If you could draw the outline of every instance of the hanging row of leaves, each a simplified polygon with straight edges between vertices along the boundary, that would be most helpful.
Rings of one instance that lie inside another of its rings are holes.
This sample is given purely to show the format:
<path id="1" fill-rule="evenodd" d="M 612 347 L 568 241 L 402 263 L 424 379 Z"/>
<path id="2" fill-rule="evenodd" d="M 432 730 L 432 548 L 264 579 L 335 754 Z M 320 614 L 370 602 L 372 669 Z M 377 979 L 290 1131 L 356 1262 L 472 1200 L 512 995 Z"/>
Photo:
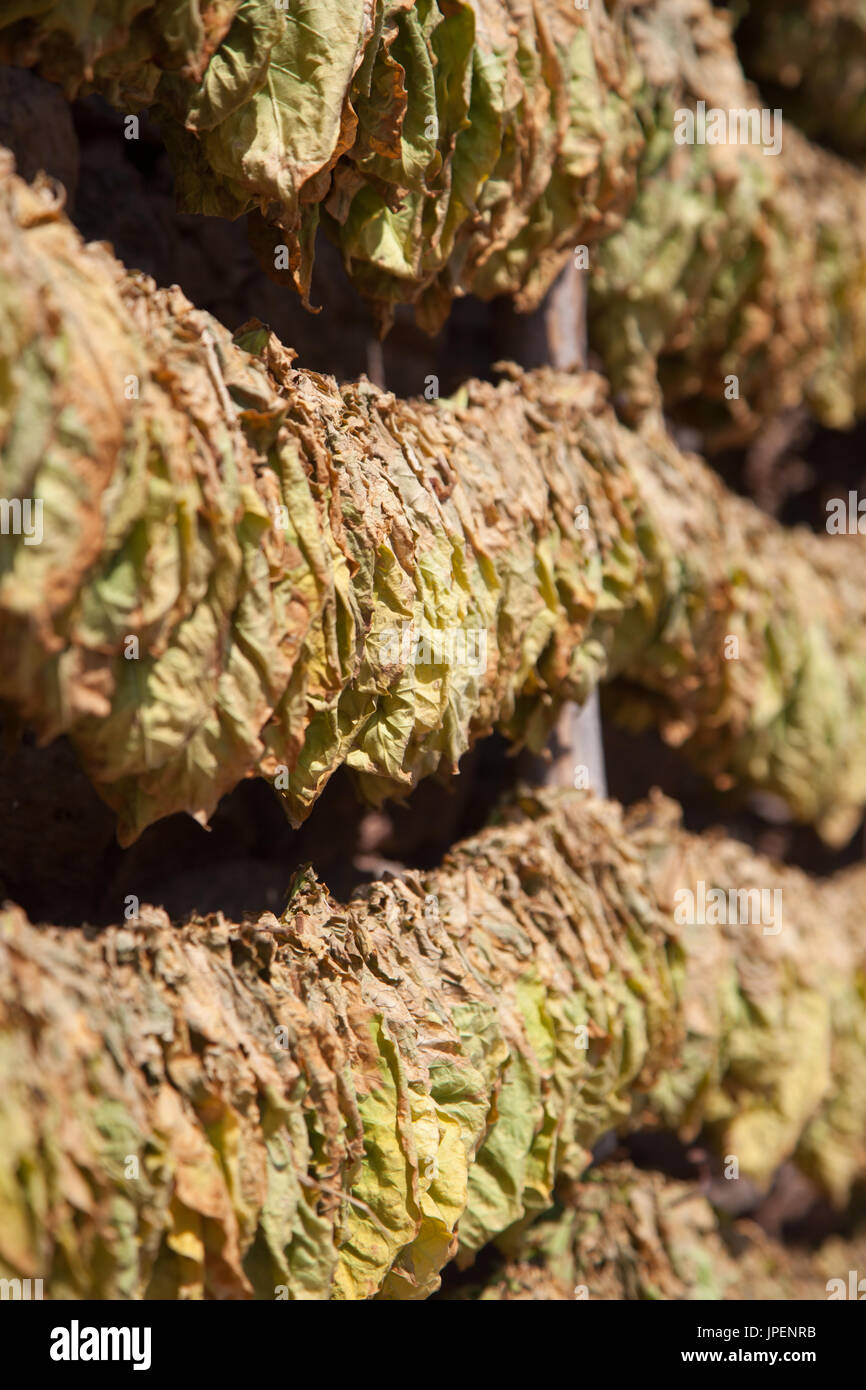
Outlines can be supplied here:
<path id="1" fill-rule="evenodd" d="M 804 402 L 825 424 L 846 428 L 866 403 L 866 187 L 860 174 L 809 144 L 787 123 L 779 156 L 769 158 L 760 144 L 677 144 L 677 112 L 701 100 L 726 112 L 761 108 L 764 100 L 744 80 L 725 14 L 706 0 L 631 0 L 577 10 L 571 0 L 553 0 L 541 9 L 516 0 L 298 0 L 282 10 L 269 0 L 178 5 L 172 0 L 129 0 L 97 23 L 102 10 L 37 0 L 17 0 L 0 21 L 0 60 L 35 65 L 72 95 L 95 87 L 124 112 L 154 103 L 171 153 L 181 209 L 233 217 L 249 212 L 252 238 L 267 268 L 308 293 L 319 224 L 339 244 L 351 276 L 387 325 L 395 302 L 414 301 L 420 321 L 432 331 L 443 323 L 455 294 L 514 295 L 520 308 L 533 308 L 578 246 L 590 248 L 591 339 L 615 387 L 637 412 L 658 403 L 657 367 L 668 404 L 690 409 L 718 447 L 748 439 L 767 418 Z M 809 34 L 825 33 L 809 11 Z M 735 374 L 736 395 L 724 385 Z"/>
<path id="2" fill-rule="evenodd" d="M 861 1270 L 866 1262 L 866 1242 L 862 1235 L 852 1240 L 832 1237 L 814 1251 L 783 1244 L 765 1234 L 755 1221 L 732 1222 L 716 1213 L 698 1183 L 671 1179 L 642 1170 L 625 1161 L 611 1161 L 590 1170 L 583 1182 L 560 1184 L 555 1207 L 527 1229 L 496 1243 L 503 1248 L 499 1259 L 487 1258 L 484 1274 L 474 1268 L 448 1278 L 446 1298 L 487 1301 L 704 1300 L 771 1301 L 819 1300 L 850 1297 L 850 1271 Z"/>
<path id="3" fill-rule="evenodd" d="M 0 556 L 0 699 L 45 741 L 67 733 L 93 783 L 118 814 L 124 842 L 161 816 L 182 810 L 206 821 L 222 795 L 248 774 L 269 777 L 298 824 L 339 765 L 349 765 L 372 803 L 402 792 L 430 773 L 450 774 L 471 742 L 497 727 L 515 742 L 541 749 L 564 701 L 584 702 L 598 681 L 621 677 L 619 710 L 629 725 L 654 720 L 719 786 L 766 787 L 837 842 L 850 836 L 866 798 L 866 601 L 857 577 L 863 538 L 790 534 L 726 490 L 710 469 L 659 432 L 634 433 L 616 422 L 600 378 L 541 370 L 492 385 L 473 383 L 451 402 L 400 401 L 365 382 L 348 386 L 292 368 L 291 355 L 260 325 L 241 330 L 239 346 L 218 322 L 140 275 L 127 275 L 101 245 L 83 246 L 46 183 L 28 187 L 6 163 L 0 183 L 0 493 L 22 509 Z"/>
<path id="4" fill-rule="evenodd" d="M 790 121 L 787 108 L 767 109 L 765 97 L 745 81 L 730 34 L 727 15 L 700 0 L 660 0 L 636 7 L 627 28 L 654 107 L 644 119 L 648 139 L 638 172 L 638 196 L 621 228 L 599 246 L 589 278 L 590 339 L 619 398 L 635 415 L 662 404 L 702 430 L 709 448 L 741 445 L 769 420 L 805 405 L 819 421 L 835 429 L 849 428 L 866 407 L 866 186 L 862 172 L 808 142 Z M 689 132 L 676 111 L 695 110 L 698 100 L 706 104 L 707 126 Z"/>
<path id="5" fill-rule="evenodd" d="M 292 280 L 307 295 L 319 221 L 337 241 L 356 281 L 387 317 L 393 302 L 415 300 L 422 323 L 441 325 L 457 287 L 488 294 L 520 287 L 537 299 L 552 277 L 554 253 L 572 245 L 576 221 L 592 239 L 633 194 L 635 156 L 642 143 L 622 37 L 600 5 L 583 12 L 560 0 L 540 13 L 520 0 L 297 0 L 280 8 L 271 0 L 177 5 L 174 0 L 130 0 L 101 27 L 87 6 L 70 16 L 64 4 L 27 0 L 14 4 L 0 32 L 0 59 L 37 66 L 73 96 L 93 86 L 123 111 L 155 103 L 174 165 L 180 209 L 231 217 L 256 212 L 255 237 L 274 269 L 273 241 L 287 246 Z"/>
<path id="6" fill-rule="evenodd" d="M 18 908 L 0 913 L 0 1268 L 7 1277 L 42 1276 L 48 1297 L 423 1298 L 436 1289 L 441 1269 L 454 1255 L 464 1266 L 484 1244 L 550 1208 L 554 1182 L 580 1179 L 602 1134 L 658 1123 L 693 1136 L 703 1126 L 744 1177 L 766 1186 L 780 1163 L 790 1159 L 841 1204 L 866 1163 L 866 1006 L 863 998 L 862 869 L 822 884 L 753 856 L 741 843 L 683 834 L 677 808 L 662 799 L 630 811 L 575 792 L 523 797 L 490 828 L 451 852 L 441 870 L 375 885 L 342 907 L 308 873 L 300 875 L 284 914 L 239 927 L 214 917 L 171 926 L 163 910 L 142 907 L 139 918 L 96 934 L 30 926 Z M 782 894 L 774 919 L 740 909 L 738 926 L 678 910 L 681 892 L 699 893 L 701 880 L 727 894 Z"/>

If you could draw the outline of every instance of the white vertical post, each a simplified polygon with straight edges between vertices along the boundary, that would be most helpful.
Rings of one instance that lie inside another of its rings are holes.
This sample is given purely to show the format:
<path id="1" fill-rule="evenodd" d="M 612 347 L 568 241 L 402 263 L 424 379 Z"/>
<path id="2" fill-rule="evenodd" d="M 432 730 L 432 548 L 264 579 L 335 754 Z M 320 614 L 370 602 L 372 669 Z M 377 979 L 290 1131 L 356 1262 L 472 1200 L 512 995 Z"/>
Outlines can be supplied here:
<path id="1" fill-rule="evenodd" d="M 599 694 L 596 689 L 582 707 L 570 702 L 563 708 L 548 747 L 552 759 L 548 762 L 534 761 L 533 768 L 538 781 L 551 786 L 574 786 L 575 768 L 586 767 L 589 786 L 598 796 L 606 797 L 607 789 L 602 737 Z M 570 261 L 550 290 L 543 307 L 550 366 L 566 371 L 584 369 L 587 363 L 586 297 L 585 273 Z"/>

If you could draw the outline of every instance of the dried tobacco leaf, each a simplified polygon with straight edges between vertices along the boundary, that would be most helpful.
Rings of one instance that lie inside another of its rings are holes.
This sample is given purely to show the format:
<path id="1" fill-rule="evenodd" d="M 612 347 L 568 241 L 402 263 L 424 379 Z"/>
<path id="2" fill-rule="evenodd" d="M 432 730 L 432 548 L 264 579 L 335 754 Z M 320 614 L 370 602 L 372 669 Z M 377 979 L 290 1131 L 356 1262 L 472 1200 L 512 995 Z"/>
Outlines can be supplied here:
<path id="1" fill-rule="evenodd" d="M 50 1297 L 422 1298 L 437 1289 L 440 1269 L 456 1253 L 464 1266 L 485 1243 L 508 1232 L 509 1249 L 532 1218 L 550 1207 L 554 1181 L 579 1181 L 601 1134 L 658 1122 L 692 1135 L 705 1124 L 724 1154 L 738 1155 L 741 1175 L 766 1184 L 781 1161 L 792 1159 L 841 1203 L 866 1166 L 866 1007 L 860 987 L 864 962 L 862 869 L 819 884 L 754 856 L 740 843 L 683 834 L 676 807 L 659 799 L 630 813 L 576 793 L 523 797 L 499 823 L 453 851 L 440 870 L 375 885 L 341 908 L 310 874 L 300 877 L 284 915 L 236 927 L 215 916 L 172 927 L 162 910 L 143 908 L 139 920 L 96 933 L 32 927 L 14 907 L 0 914 L 0 1267 L 5 1277 L 44 1276 Z M 754 888 L 783 894 L 777 934 L 746 914 L 724 926 L 678 921 L 678 893 L 699 894 L 702 882 L 739 895 Z"/>
<path id="2" fill-rule="evenodd" d="M 635 76 L 621 34 L 603 6 L 579 11 L 570 0 L 555 0 L 542 11 L 519 0 L 300 0 L 280 9 L 270 0 L 230 0 L 177 16 L 175 0 L 133 0 L 105 26 L 98 8 L 19 0 L 0 20 L 0 61 L 34 66 L 73 94 L 94 87 L 122 110 L 155 102 L 174 166 L 181 210 L 232 217 L 254 213 L 254 242 L 271 270 L 284 268 L 306 299 L 309 289 L 316 229 L 320 218 L 384 324 L 398 301 L 417 302 L 419 319 L 431 330 L 441 326 L 455 293 L 518 293 L 526 304 L 537 303 L 577 241 L 592 243 L 629 204 L 643 134 L 630 97 Z M 284 246 L 285 262 L 274 256 L 274 246 Z"/>
<path id="3" fill-rule="evenodd" d="M 244 0 L 96 0 L 84 0 L 71 6 L 66 0 L 7 0 L 0 16 L 0 61 L 21 66 L 38 66 L 43 76 L 62 85 L 69 98 L 96 89 L 112 104 L 127 112 L 150 105 L 164 72 L 181 72 L 191 81 L 202 81 L 210 60 L 230 30 Z"/>
<path id="4" fill-rule="evenodd" d="M 157 102 L 184 210 L 234 217 L 249 212 L 253 244 L 270 272 L 309 294 L 316 229 L 321 223 L 340 247 L 351 275 L 386 326 L 396 303 L 410 300 L 427 329 L 441 327 L 455 294 L 514 295 L 520 308 L 534 308 L 576 247 L 590 247 L 591 338 L 616 386 L 636 414 L 659 402 L 657 369 L 667 404 L 694 418 L 714 448 L 744 442 L 768 419 L 803 403 L 831 428 L 848 427 L 866 403 L 866 194 L 861 174 L 809 145 L 787 122 L 779 156 L 769 159 L 759 143 L 678 146 L 676 113 L 703 102 L 726 113 L 760 112 L 765 102 L 744 79 L 730 34 L 731 16 L 704 0 L 634 0 L 577 11 L 570 0 L 554 0 L 542 9 L 514 0 L 354 0 L 336 7 L 323 0 L 298 0 L 285 13 L 266 0 L 184 7 L 179 20 L 171 0 L 134 0 L 106 25 L 98 5 L 69 8 L 46 0 L 18 0 L 0 26 L 0 60 L 33 65 L 73 93 L 94 86 L 122 109 Z M 827 44 L 826 7 L 809 6 L 806 48 Z M 845 55 L 856 74 L 856 44 Z"/>
<path id="5" fill-rule="evenodd" d="M 805 403 L 820 422 L 837 429 L 849 427 L 866 406 L 866 187 L 861 172 L 809 144 L 786 119 L 767 109 L 767 130 L 761 126 L 765 99 L 744 80 L 724 13 L 696 0 L 655 0 L 632 6 L 626 24 L 643 71 L 650 100 L 641 117 L 649 138 L 639 173 L 639 195 L 621 229 L 605 240 L 594 254 L 589 281 L 590 335 L 615 389 L 627 399 L 635 415 L 660 403 L 659 379 L 665 405 L 701 427 L 713 447 L 735 446 L 752 437 L 765 421 Z M 677 113 L 695 111 L 698 100 L 723 117 L 710 137 L 723 143 L 677 143 L 677 134 L 698 136 Z"/>
<path id="6" fill-rule="evenodd" d="M 866 798 L 866 602 L 856 572 L 863 538 L 787 533 L 725 488 L 697 458 L 680 453 L 664 433 L 632 433 L 615 420 L 599 378 L 542 370 L 490 385 L 473 383 L 453 402 L 401 402 L 364 381 L 348 386 L 291 367 L 291 355 L 262 326 L 250 326 L 237 346 L 218 322 L 141 276 L 127 275 L 101 246 L 82 247 L 46 183 L 29 188 L 7 170 L 0 186 L 0 495 L 41 511 L 41 543 L 23 530 L 5 537 L 0 560 L 0 699 L 45 741 L 66 732 L 98 791 L 118 813 L 124 843 L 160 817 L 183 809 L 205 822 L 224 793 L 255 772 L 274 780 L 294 823 L 301 822 L 337 766 L 348 764 L 371 802 L 406 791 L 423 775 L 452 773 L 469 744 L 494 728 L 538 751 L 566 700 L 584 701 L 600 679 L 626 678 L 619 704 L 626 722 L 654 720 L 720 785 L 767 787 L 837 842 L 850 836 Z"/>
<path id="7" fill-rule="evenodd" d="M 501 1242 L 507 1252 L 483 1284 L 473 1270 L 450 1282 L 446 1298 L 483 1301 L 666 1300 L 811 1300 L 827 1298 L 829 1282 L 866 1263 L 866 1241 L 862 1234 L 851 1241 L 831 1237 L 816 1252 L 779 1244 L 753 1222 L 741 1221 L 725 1228 L 698 1186 L 639 1170 L 626 1162 L 610 1162 L 591 1170 L 583 1181 L 566 1185 L 554 1210 L 533 1224 L 516 1239 Z"/>

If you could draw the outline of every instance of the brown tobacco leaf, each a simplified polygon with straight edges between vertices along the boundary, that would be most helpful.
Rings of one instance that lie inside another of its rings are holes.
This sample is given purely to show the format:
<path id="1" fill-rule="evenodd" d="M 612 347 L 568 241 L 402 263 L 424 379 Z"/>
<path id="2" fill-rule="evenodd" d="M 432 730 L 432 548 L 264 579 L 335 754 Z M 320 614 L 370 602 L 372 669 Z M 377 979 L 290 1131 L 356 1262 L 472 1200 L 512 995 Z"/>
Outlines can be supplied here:
<path id="1" fill-rule="evenodd" d="M 599 680 L 625 677 L 620 712 L 631 723 L 652 718 L 721 786 L 766 787 L 835 841 L 849 837 L 866 797 L 866 602 L 857 574 L 862 538 L 787 533 L 724 488 L 712 472 L 649 426 L 639 435 L 617 423 L 599 377 L 515 370 L 499 387 L 470 382 L 452 402 L 399 401 L 364 381 L 349 386 L 291 367 L 292 354 L 256 324 L 233 342 L 219 322 L 119 266 L 102 246 L 82 246 L 46 182 L 29 188 L 7 170 L 0 185 L 0 492 L 10 509 L 0 564 L 0 699 L 45 741 L 67 733 L 93 783 L 118 814 L 124 843 L 160 817 L 183 809 L 205 822 L 224 793 L 255 772 L 273 779 L 295 824 L 302 821 L 336 767 L 348 764 L 371 802 L 406 792 L 424 775 L 450 775 L 470 743 L 495 728 L 539 751 L 566 700 L 584 701 Z"/>
<path id="2" fill-rule="evenodd" d="M 623 34 L 602 5 L 581 9 L 570 0 L 549 0 L 543 8 L 518 0 L 298 0 L 280 9 L 270 0 L 228 0 L 179 12 L 174 0 L 126 0 L 105 24 L 85 8 L 72 16 L 59 0 L 19 0 L 0 20 L 0 60 L 36 68 L 72 95 L 94 88 L 125 113 L 155 103 L 173 163 L 180 210 L 233 217 L 252 213 L 254 243 L 271 271 L 282 270 L 307 298 L 319 220 L 339 247 L 350 273 L 387 324 L 395 302 L 414 301 L 420 321 L 432 329 L 442 325 L 455 293 L 516 294 L 536 304 L 576 244 L 595 241 L 627 207 L 643 136 L 631 99 L 635 76 Z"/>
<path id="3" fill-rule="evenodd" d="M 759 141 L 725 131 L 721 144 L 677 144 L 680 114 L 701 102 L 727 116 L 761 118 L 766 98 L 746 82 L 731 35 L 731 14 L 706 0 L 628 0 L 576 10 L 572 0 L 441 0 L 297 0 L 284 12 L 267 0 L 177 6 L 173 0 L 125 0 L 106 21 L 101 6 L 70 9 L 55 0 L 19 0 L 0 18 L 0 60 L 33 67 L 72 94 L 95 88 L 124 113 L 154 102 L 172 160 L 181 210 L 235 218 L 247 212 L 254 246 L 268 272 L 308 296 L 318 226 L 339 246 L 347 269 L 385 328 L 397 303 L 412 302 L 422 326 L 440 328 L 456 295 L 512 296 L 521 310 L 533 308 L 574 253 L 589 262 L 590 342 L 634 415 L 659 402 L 658 373 L 666 403 L 702 429 L 714 449 L 751 440 L 766 421 L 804 405 L 830 428 L 848 428 L 866 406 L 866 197 L 863 174 L 811 145 L 792 126 L 798 110 L 785 100 L 779 150 L 770 158 Z M 863 14 L 845 0 L 810 0 L 809 5 L 753 5 L 762 33 L 749 50 L 776 71 L 786 54 L 824 96 L 810 103 L 815 120 L 860 121 Z"/>
<path id="4" fill-rule="evenodd" d="M 830 428 L 849 428 L 866 406 L 866 187 L 861 171 L 810 144 L 795 127 L 787 101 L 768 109 L 765 96 L 745 80 L 730 33 L 730 15 L 701 0 L 638 0 L 624 7 L 623 20 L 644 76 L 642 122 L 649 135 L 638 176 L 638 195 L 621 227 L 594 251 L 588 280 L 591 345 L 600 353 L 613 386 L 636 415 L 660 402 L 701 428 L 713 448 L 736 446 L 752 438 L 766 421 L 803 405 Z M 821 42 L 821 26 L 811 24 L 817 5 L 802 20 L 804 49 Z M 694 113 L 702 101 L 708 118 L 704 144 L 698 123 L 689 131 L 686 114 Z"/>
<path id="5" fill-rule="evenodd" d="M 449 1284 L 448 1298 L 489 1301 L 672 1300 L 826 1300 L 840 1278 L 848 1289 L 848 1271 L 862 1269 L 866 1260 L 866 1238 L 828 1239 L 817 1252 L 781 1246 L 751 1221 L 739 1220 L 725 1230 L 697 1185 L 638 1170 L 626 1162 L 610 1162 L 590 1171 L 583 1182 L 570 1184 L 554 1210 L 513 1240 L 502 1242 L 506 1253 L 482 1284 L 472 1270 Z"/>
<path id="6" fill-rule="evenodd" d="M 493 1237 L 517 1238 L 529 1219 L 550 1207 L 554 1181 L 579 1181 L 600 1135 L 659 1122 L 693 1136 L 702 1125 L 747 1178 L 765 1185 L 781 1162 L 793 1160 L 841 1204 L 866 1167 L 866 1009 L 859 985 L 864 963 L 862 870 L 820 884 L 751 855 L 742 844 L 683 834 L 676 807 L 659 799 L 630 813 L 577 793 L 525 797 L 491 828 L 454 850 L 440 870 L 375 885 L 342 907 L 309 875 L 299 877 L 285 914 L 238 926 L 215 916 L 172 927 L 161 910 L 146 908 L 130 923 L 96 932 L 33 927 L 11 906 L 0 917 L 0 1272 L 9 1277 L 42 1277 L 50 1297 L 421 1298 L 437 1289 L 440 1269 L 456 1252 L 464 1265 Z M 725 894 L 782 893 L 772 914 L 726 909 L 721 927 L 697 907 L 702 881 Z"/>

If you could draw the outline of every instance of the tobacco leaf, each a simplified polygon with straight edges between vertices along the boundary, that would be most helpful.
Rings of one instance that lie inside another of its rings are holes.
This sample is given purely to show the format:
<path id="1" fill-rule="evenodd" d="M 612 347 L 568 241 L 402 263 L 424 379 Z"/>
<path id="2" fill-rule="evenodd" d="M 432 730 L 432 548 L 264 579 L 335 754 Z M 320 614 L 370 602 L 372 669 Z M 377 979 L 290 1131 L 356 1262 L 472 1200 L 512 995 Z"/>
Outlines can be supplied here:
<path id="1" fill-rule="evenodd" d="M 297 0 L 281 9 L 270 0 L 223 0 L 204 9 L 172 0 L 130 0 L 107 16 L 98 3 L 73 8 L 43 0 L 18 0 L 0 19 L 0 61 L 35 67 L 73 96 L 95 89 L 125 112 L 153 104 L 173 160 L 179 207 L 188 212 L 254 217 L 254 244 L 274 272 L 274 248 L 282 246 L 293 282 L 307 300 L 319 217 L 385 326 L 396 302 L 415 301 L 420 321 L 432 331 L 441 326 L 455 293 L 516 293 L 526 305 L 537 303 L 577 242 L 592 243 L 624 211 L 633 192 L 633 173 L 644 139 L 630 96 L 636 78 L 622 32 L 601 6 L 581 12 L 568 0 L 557 0 L 542 11 L 518 0 L 344 0 Z"/>
<path id="2" fill-rule="evenodd" d="M 182 809 L 206 822 L 221 796 L 249 774 L 272 779 L 295 825 L 303 820 L 334 770 L 346 763 L 373 804 L 408 791 L 422 776 L 451 774 L 472 742 L 497 727 L 514 742 L 540 751 L 565 701 L 583 703 L 600 680 L 618 680 L 615 707 L 630 727 L 652 720 L 719 786 L 766 787 L 837 843 L 850 836 L 866 799 L 866 628 L 858 572 L 863 538 L 786 533 L 653 426 L 634 433 L 617 422 L 598 376 L 515 370 L 498 386 L 470 382 L 452 402 L 399 401 L 364 381 L 346 386 L 291 366 L 292 355 L 262 326 L 250 325 L 235 344 L 220 323 L 140 275 L 126 274 L 101 245 L 84 246 L 64 218 L 50 184 L 25 185 L 7 170 L 0 186 L 0 431 L 2 496 L 42 512 L 40 544 L 22 523 L 0 552 L 0 699 L 45 742 L 65 732 L 101 796 L 117 811 L 123 843 L 162 816 Z"/>
<path id="3" fill-rule="evenodd" d="M 842 1205 L 866 1166 L 866 1010 L 863 998 L 863 871 L 820 883 L 751 855 L 743 844 L 682 833 L 677 808 L 660 798 L 629 813 L 580 793 L 526 794 L 478 836 L 455 848 L 438 871 L 378 883 L 341 907 L 309 872 L 298 877 L 284 915 L 235 926 L 218 916 L 171 926 L 163 910 L 145 907 L 130 923 L 96 932 L 35 927 L 13 906 L 0 913 L 0 1269 L 10 1277 L 43 1277 L 49 1297 L 423 1298 L 437 1289 L 440 1269 L 455 1255 L 463 1267 L 494 1237 L 512 1251 L 532 1219 L 551 1207 L 554 1183 L 579 1182 L 602 1134 L 659 1123 L 692 1137 L 702 1127 L 721 1155 L 737 1155 L 741 1175 L 765 1187 L 781 1162 L 793 1161 Z M 700 896 L 702 882 L 728 893 L 782 892 L 778 934 L 757 913 L 725 913 L 723 926 L 678 912 L 681 891 Z"/>
<path id="4" fill-rule="evenodd" d="M 783 110 L 780 121 L 768 110 L 781 141 L 781 152 L 772 156 L 752 137 L 746 142 L 728 126 L 720 144 L 677 144 L 678 112 L 694 111 L 699 100 L 725 121 L 751 111 L 760 119 L 767 102 L 744 78 L 733 44 L 728 14 L 693 0 L 661 0 L 629 7 L 626 24 L 645 78 L 647 101 L 641 111 L 648 142 L 638 175 L 638 195 L 622 227 L 597 247 L 588 281 L 591 343 L 602 356 L 610 382 L 635 417 L 662 404 L 702 430 L 712 448 L 736 447 L 752 438 L 767 421 L 805 405 L 820 422 L 834 429 L 850 428 L 866 404 L 866 297 L 863 292 L 866 257 L 866 186 L 860 171 L 805 141 Z"/>
<path id="5" fill-rule="evenodd" d="M 204 10 L 166 0 L 133 0 L 108 22 L 99 5 L 74 7 L 19 0 L 0 25 L 0 60 L 35 66 L 72 95 L 95 87 L 123 111 L 151 103 L 162 124 L 183 210 L 232 217 L 248 213 L 252 243 L 268 271 L 309 297 L 317 227 L 322 226 L 341 248 L 348 271 L 386 328 L 397 303 L 413 302 L 420 322 L 433 332 L 442 325 L 455 294 L 512 295 L 520 309 L 533 309 L 578 247 L 589 249 L 590 341 L 633 416 L 664 403 L 704 431 L 710 448 L 743 444 L 775 416 L 804 406 L 831 428 L 846 428 L 864 411 L 866 345 L 866 198 L 862 173 L 809 144 L 785 119 L 781 154 L 768 158 L 760 144 L 677 145 L 677 114 L 701 101 L 723 113 L 761 111 L 765 99 L 745 81 L 730 32 L 732 17 L 706 0 L 631 0 L 581 11 L 565 0 L 540 8 L 518 0 L 357 0 L 335 7 L 324 0 L 299 0 L 283 12 L 267 0 L 225 0 Z M 841 48 L 851 76 L 837 84 L 824 56 L 859 18 L 836 0 L 832 6 L 761 7 L 759 51 L 778 67 L 782 45 L 770 41 L 776 23 L 797 30 L 792 62 L 855 103 L 860 100 L 857 36 Z M 809 97 L 809 105 L 830 115 L 834 103 Z"/>
<path id="6" fill-rule="evenodd" d="M 474 1269 L 448 1281 L 446 1298 L 479 1301 L 670 1300 L 707 1301 L 815 1300 L 827 1298 L 833 1278 L 849 1285 L 848 1271 L 863 1268 L 866 1245 L 862 1233 L 851 1239 L 829 1238 L 815 1252 L 781 1244 L 748 1219 L 730 1222 L 717 1215 L 699 1185 L 640 1170 L 626 1161 L 611 1161 L 590 1170 L 582 1181 L 563 1185 L 553 1209 L 514 1239 L 502 1241 L 503 1254 L 483 1280 Z"/>
<path id="7" fill-rule="evenodd" d="M 60 84 L 70 98 L 95 89 L 120 110 L 129 111 L 150 105 L 164 72 L 182 72 L 195 82 L 202 79 L 210 59 L 228 33 L 243 0 L 146 0 L 85 0 L 72 6 L 60 0 L 9 0 L 0 19 L 0 61 L 22 66 L 37 66 L 45 77 Z"/>

